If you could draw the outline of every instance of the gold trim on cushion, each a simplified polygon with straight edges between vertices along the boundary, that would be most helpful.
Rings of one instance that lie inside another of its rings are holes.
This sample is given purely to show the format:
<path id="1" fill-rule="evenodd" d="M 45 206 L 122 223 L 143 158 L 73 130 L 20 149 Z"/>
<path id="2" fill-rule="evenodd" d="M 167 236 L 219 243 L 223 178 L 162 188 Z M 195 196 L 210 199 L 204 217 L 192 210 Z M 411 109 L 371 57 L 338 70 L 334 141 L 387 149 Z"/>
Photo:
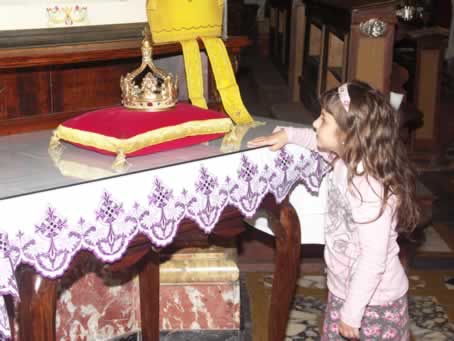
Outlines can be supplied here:
<path id="1" fill-rule="evenodd" d="M 118 154 L 119 153 L 129 154 L 144 148 L 158 144 L 190 136 L 204 135 L 229 132 L 234 126 L 229 118 L 222 118 L 220 119 L 196 120 L 183 123 L 178 125 L 165 127 L 146 132 L 127 139 L 121 139 L 107 136 L 97 133 L 79 130 L 59 125 L 55 133 L 57 138 L 70 142 L 103 150 Z"/>
<path id="2" fill-rule="evenodd" d="M 219 38 L 212 38 L 202 37 L 212 68 L 217 88 L 220 94 L 225 111 L 232 119 L 237 124 L 247 124 L 254 121 L 248 111 L 244 106 L 228 54 L 223 41 Z"/>
<path id="3" fill-rule="evenodd" d="M 235 125 L 229 133 L 225 134 L 220 149 L 223 153 L 232 152 L 240 150 L 243 139 L 246 134 L 249 130 L 251 128 L 257 127 L 262 125 L 266 125 L 266 122 L 256 121 L 248 124 Z"/>
<path id="4" fill-rule="evenodd" d="M 186 80 L 189 98 L 192 104 L 199 107 L 206 109 L 208 108 L 207 104 L 204 97 L 203 76 L 201 59 L 198 42 L 195 40 L 187 40 L 185 41 L 180 41 L 182 48 L 184 59 L 186 75 Z"/>

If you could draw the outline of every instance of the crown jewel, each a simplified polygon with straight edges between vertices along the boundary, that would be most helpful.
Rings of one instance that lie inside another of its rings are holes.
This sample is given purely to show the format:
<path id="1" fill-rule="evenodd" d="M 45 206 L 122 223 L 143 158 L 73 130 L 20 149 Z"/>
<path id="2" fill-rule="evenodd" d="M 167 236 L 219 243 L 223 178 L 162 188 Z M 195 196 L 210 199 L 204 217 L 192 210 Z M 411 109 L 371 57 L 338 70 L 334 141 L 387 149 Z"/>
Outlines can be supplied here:
<path id="1" fill-rule="evenodd" d="M 144 33 L 144 38 L 142 42 L 142 62 L 139 68 L 121 77 L 120 83 L 122 94 L 122 103 L 125 108 L 148 111 L 155 111 L 164 110 L 175 106 L 177 102 L 178 84 L 178 78 L 174 80 L 171 74 L 155 66 L 152 60 L 152 49 L 149 29 L 146 27 Z"/>

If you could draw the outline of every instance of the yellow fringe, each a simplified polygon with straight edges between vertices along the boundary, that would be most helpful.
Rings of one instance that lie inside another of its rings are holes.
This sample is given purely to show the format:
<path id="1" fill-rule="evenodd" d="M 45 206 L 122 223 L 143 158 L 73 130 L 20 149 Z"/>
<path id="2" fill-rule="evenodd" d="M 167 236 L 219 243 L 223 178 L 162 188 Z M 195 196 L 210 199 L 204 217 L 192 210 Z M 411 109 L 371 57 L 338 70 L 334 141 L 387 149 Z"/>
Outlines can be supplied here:
<path id="1" fill-rule="evenodd" d="M 235 125 L 232 131 L 225 135 L 220 148 L 221 152 L 225 153 L 232 152 L 240 150 L 243 139 L 247 132 L 252 128 L 266 124 L 266 122 L 255 121 L 249 124 Z"/>
<path id="2" fill-rule="evenodd" d="M 130 163 L 126 160 L 126 156 L 123 150 L 119 150 L 115 159 L 112 165 L 112 169 L 116 171 L 117 172 L 124 172 L 130 167 Z"/>
<path id="3" fill-rule="evenodd" d="M 63 152 L 64 148 L 60 141 L 57 130 L 54 130 L 52 137 L 51 137 L 48 149 L 49 154 L 54 161 L 60 159 Z"/>

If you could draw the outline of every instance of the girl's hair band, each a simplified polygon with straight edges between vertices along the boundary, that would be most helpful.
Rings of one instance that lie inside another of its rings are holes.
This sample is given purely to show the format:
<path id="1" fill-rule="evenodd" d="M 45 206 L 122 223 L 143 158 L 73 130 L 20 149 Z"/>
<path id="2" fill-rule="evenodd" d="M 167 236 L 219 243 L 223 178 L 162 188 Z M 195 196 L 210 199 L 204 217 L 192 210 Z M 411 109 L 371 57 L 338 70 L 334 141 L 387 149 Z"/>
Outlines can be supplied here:
<path id="1" fill-rule="evenodd" d="M 349 84 L 345 83 L 344 84 L 338 87 L 338 92 L 340 100 L 344 108 L 347 112 L 349 111 L 350 103 L 350 97 L 348 91 L 348 85 Z"/>

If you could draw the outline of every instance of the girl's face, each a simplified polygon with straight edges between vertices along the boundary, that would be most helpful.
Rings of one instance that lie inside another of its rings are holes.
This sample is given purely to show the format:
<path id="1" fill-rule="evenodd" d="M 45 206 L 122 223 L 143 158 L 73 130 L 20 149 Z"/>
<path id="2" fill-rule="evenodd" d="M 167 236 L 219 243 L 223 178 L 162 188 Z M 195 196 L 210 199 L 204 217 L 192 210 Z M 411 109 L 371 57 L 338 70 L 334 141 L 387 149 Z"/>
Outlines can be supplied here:
<path id="1" fill-rule="evenodd" d="M 323 151 L 329 152 L 333 152 L 340 156 L 342 149 L 342 144 L 341 133 L 337 123 L 334 118 L 330 113 L 322 109 L 320 116 L 313 122 L 313 126 L 316 132 L 318 148 Z"/>

